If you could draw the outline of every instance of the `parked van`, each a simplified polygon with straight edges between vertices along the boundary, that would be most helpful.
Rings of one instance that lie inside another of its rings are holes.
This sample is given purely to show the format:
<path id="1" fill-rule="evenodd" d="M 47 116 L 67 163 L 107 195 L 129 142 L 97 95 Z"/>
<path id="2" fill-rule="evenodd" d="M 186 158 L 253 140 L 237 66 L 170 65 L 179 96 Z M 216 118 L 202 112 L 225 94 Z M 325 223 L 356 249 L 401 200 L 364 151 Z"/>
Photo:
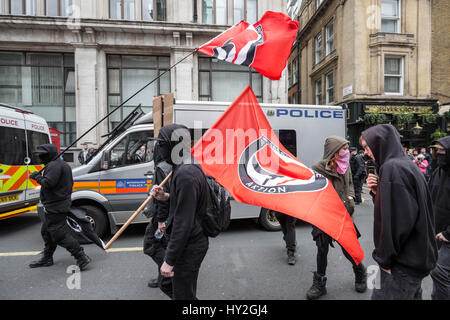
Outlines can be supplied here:
<path id="1" fill-rule="evenodd" d="M 96 232 L 101 236 L 110 231 L 114 233 L 119 225 L 123 225 L 146 198 L 151 185 L 154 165 L 152 152 L 154 144 L 153 131 L 153 117 L 152 113 L 144 115 L 137 107 L 111 134 L 107 142 L 102 145 L 94 156 L 87 164 L 73 169 L 74 189 L 72 196 L 73 205 L 83 207 L 92 219 Z M 324 142 L 327 136 L 333 135 L 346 136 L 346 111 L 340 106 L 260 104 L 280 141 L 288 150 L 307 166 L 311 166 L 322 158 Z M 224 112 L 230 103 L 222 102 L 177 101 L 170 113 L 174 123 L 182 124 L 190 128 L 193 137 L 200 137 Z M 268 230 L 279 230 L 279 224 L 271 211 L 257 207 L 232 201 L 231 219 L 255 218 Z M 149 220 L 142 213 L 132 223 L 145 223 Z"/>
<path id="2" fill-rule="evenodd" d="M 51 139 L 49 128 L 46 122 L 43 118 L 23 109 L 0 103 L 0 220 L 22 213 L 22 209 L 34 205 L 39 202 L 39 185 L 34 180 L 30 180 L 29 176 L 32 172 L 40 170 L 43 166 L 40 162 L 39 158 L 33 155 L 38 145 L 50 143 Z"/>

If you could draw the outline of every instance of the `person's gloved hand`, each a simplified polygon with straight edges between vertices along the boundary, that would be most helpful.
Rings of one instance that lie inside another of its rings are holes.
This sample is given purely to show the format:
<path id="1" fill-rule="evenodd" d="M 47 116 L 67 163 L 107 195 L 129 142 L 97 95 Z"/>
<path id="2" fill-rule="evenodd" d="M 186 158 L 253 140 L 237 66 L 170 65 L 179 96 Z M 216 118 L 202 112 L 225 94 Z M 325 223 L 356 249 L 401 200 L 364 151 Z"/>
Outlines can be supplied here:
<path id="1" fill-rule="evenodd" d="M 34 180 L 38 180 L 37 179 L 40 175 L 41 174 L 37 171 L 34 172 L 30 174 L 30 178 Z"/>

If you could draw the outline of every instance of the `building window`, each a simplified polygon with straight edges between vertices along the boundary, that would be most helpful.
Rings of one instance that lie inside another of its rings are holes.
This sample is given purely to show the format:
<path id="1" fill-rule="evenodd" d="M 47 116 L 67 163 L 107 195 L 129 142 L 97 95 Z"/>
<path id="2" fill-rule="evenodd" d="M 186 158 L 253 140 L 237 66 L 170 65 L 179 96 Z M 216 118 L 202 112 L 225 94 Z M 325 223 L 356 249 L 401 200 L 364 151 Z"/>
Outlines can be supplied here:
<path id="1" fill-rule="evenodd" d="M 108 92 L 108 101 L 109 111 L 111 111 L 159 75 L 165 72 L 169 68 L 170 60 L 169 56 L 145 56 L 123 55 L 107 55 L 107 62 Z M 154 97 L 164 94 L 170 93 L 170 72 L 167 72 L 160 78 L 137 95 L 110 117 L 110 124 L 112 129 L 129 114 L 134 108 L 140 104 L 144 112 L 150 112 L 152 109 L 152 102 Z"/>
<path id="2" fill-rule="evenodd" d="M 329 104 L 333 102 L 334 102 L 334 74 L 335 73 L 331 72 L 326 75 L 326 103 Z"/>
<path id="3" fill-rule="evenodd" d="M 320 62 L 321 61 L 323 56 L 322 51 L 322 34 L 320 33 L 316 36 L 315 41 L 315 62 L 316 64 Z"/>
<path id="4" fill-rule="evenodd" d="M 384 66 L 384 85 L 386 94 L 396 94 L 403 95 L 403 57 L 385 57 Z"/>
<path id="5" fill-rule="evenodd" d="M 166 0 L 142 0 L 142 19 L 148 21 L 166 21 L 167 19 L 167 5 Z"/>
<path id="6" fill-rule="evenodd" d="M 60 131 L 61 135 L 61 146 L 69 146 L 76 139 L 76 127 L 74 59 L 74 54 L 42 53 L 0 52 L 0 101 L 16 106 L 24 107 L 38 115 L 44 117 L 50 126 Z"/>
<path id="7" fill-rule="evenodd" d="M 45 5 L 46 16 L 62 16 L 67 17 L 72 16 L 73 11 L 72 10 L 73 0 L 46 0 Z"/>
<path id="8" fill-rule="evenodd" d="M 326 36 L 326 55 L 330 55 L 329 54 L 334 51 L 334 21 L 332 21 L 326 26 L 325 30 Z"/>
<path id="9" fill-rule="evenodd" d="M 257 14 L 258 7 L 257 6 L 257 1 L 255 0 L 234 0 L 234 5 L 233 9 L 234 15 L 234 22 L 235 24 L 243 20 L 247 21 L 249 24 L 253 24 L 257 22 L 258 21 Z"/>
<path id="10" fill-rule="evenodd" d="M 323 80 L 319 79 L 315 81 L 315 101 L 316 105 L 322 105 L 322 81 Z"/>
<path id="11" fill-rule="evenodd" d="M 298 60 L 296 57 L 293 61 L 293 71 L 292 69 L 293 75 L 293 84 L 296 84 L 298 81 Z"/>
<path id="12" fill-rule="evenodd" d="M 9 5 L 10 3 L 10 11 L 12 15 L 27 15 L 36 16 L 37 12 L 37 0 L 10 0 Z"/>
<path id="13" fill-rule="evenodd" d="M 202 0 L 202 15 L 204 24 L 212 24 L 227 25 L 227 0 Z"/>
<path id="14" fill-rule="evenodd" d="M 400 0 L 382 0 L 382 24 L 381 31 L 389 33 L 400 33 Z"/>
<path id="15" fill-rule="evenodd" d="M 109 1 L 110 7 L 110 18 L 113 19 L 135 20 L 135 4 L 134 0 L 111 0 Z"/>
<path id="16" fill-rule="evenodd" d="M 261 103 L 262 100 L 262 86 L 263 82 L 262 75 L 250 68 L 244 66 L 232 64 L 220 60 L 209 58 L 199 57 L 199 99 L 203 101 L 234 101 L 237 97 L 247 85 L 251 86 L 256 96 Z"/>

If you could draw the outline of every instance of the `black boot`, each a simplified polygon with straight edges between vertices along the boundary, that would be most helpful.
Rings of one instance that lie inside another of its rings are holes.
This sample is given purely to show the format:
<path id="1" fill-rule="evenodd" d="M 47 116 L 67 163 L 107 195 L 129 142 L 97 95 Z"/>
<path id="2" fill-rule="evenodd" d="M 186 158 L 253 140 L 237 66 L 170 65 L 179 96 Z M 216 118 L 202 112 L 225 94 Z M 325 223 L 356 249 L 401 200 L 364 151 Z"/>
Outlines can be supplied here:
<path id="1" fill-rule="evenodd" d="M 290 265 L 294 265 L 296 264 L 296 260 L 295 251 L 287 251 L 288 260 L 288 264 Z"/>
<path id="2" fill-rule="evenodd" d="M 313 280 L 313 284 L 309 290 L 308 289 L 307 296 L 306 294 L 308 300 L 312 300 L 317 299 L 322 296 L 326 294 L 327 294 L 326 288 L 326 284 L 327 278 L 324 276 L 319 275 L 317 272 L 314 272 Z"/>
<path id="3" fill-rule="evenodd" d="M 29 265 L 30 268 L 47 267 L 53 265 L 53 257 L 52 259 L 53 254 L 48 252 L 49 251 L 44 250 L 42 253 L 42 257 L 38 260 L 36 261 L 32 261 Z"/>
<path id="4" fill-rule="evenodd" d="M 84 270 L 87 265 L 91 262 L 91 260 L 84 252 L 82 248 L 81 249 L 77 254 L 74 254 L 74 258 L 75 256 L 77 266 L 80 268 L 80 271 Z"/>
<path id="5" fill-rule="evenodd" d="M 353 268 L 355 275 L 355 290 L 360 293 L 364 293 L 367 289 L 367 275 L 365 266 L 361 263 L 357 266 Z"/>

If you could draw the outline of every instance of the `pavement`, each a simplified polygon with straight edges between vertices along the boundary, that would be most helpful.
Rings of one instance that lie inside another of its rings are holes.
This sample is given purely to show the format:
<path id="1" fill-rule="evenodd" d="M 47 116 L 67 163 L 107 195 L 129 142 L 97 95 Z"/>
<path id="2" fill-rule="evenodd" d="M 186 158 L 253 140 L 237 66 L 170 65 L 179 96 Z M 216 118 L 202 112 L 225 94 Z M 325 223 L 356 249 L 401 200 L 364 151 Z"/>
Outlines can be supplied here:
<path id="1" fill-rule="evenodd" d="M 27 266 L 31 261 L 37 259 L 43 244 L 40 234 L 40 221 L 36 213 L 27 213 L 13 218 L 0 221 L 0 300 L 19 299 L 79 300 L 83 299 L 132 300 L 169 300 L 160 290 L 146 287 L 148 280 L 156 276 L 157 268 L 153 261 L 142 253 L 142 240 L 146 225 L 131 225 L 112 246 L 110 252 L 105 252 L 92 244 L 84 246 L 85 252 L 93 259 L 85 272 L 74 272 L 74 260 L 64 248 L 58 248 L 54 256 L 54 266 L 43 268 L 31 269 Z M 307 291 L 312 283 L 312 273 L 315 269 L 316 260 L 316 247 L 311 236 L 311 226 L 304 223 L 297 223 L 296 232 L 298 245 L 297 264 L 293 266 L 287 264 L 287 257 L 281 232 L 267 232 L 250 220 L 234 220 L 229 229 L 210 241 L 210 248 L 201 267 L 198 282 L 198 298 L 204 300 L 303 300 Z M 372 289 L 362 294 L 355 292 L 353 271 L 350 262 L 345 258 L 337 244 L 335 249 L 330 248 L 327 272 L 327 294 L 321 300 L 370 300 Z M 365 253 L 364 263 L 368 268 L 370 280 L 376 279 L 377 267 L 371 256 L 373 248 L 372 232 L 373 224 L 373 206 L 366 189 L 364 194 L 365 202 L 357 206 L 354 216 L 354 221 L 361 233 L 360 243 Z M 423 299 L 430 299 L 432 283 L 428 276 L 423 282 Z"/>

